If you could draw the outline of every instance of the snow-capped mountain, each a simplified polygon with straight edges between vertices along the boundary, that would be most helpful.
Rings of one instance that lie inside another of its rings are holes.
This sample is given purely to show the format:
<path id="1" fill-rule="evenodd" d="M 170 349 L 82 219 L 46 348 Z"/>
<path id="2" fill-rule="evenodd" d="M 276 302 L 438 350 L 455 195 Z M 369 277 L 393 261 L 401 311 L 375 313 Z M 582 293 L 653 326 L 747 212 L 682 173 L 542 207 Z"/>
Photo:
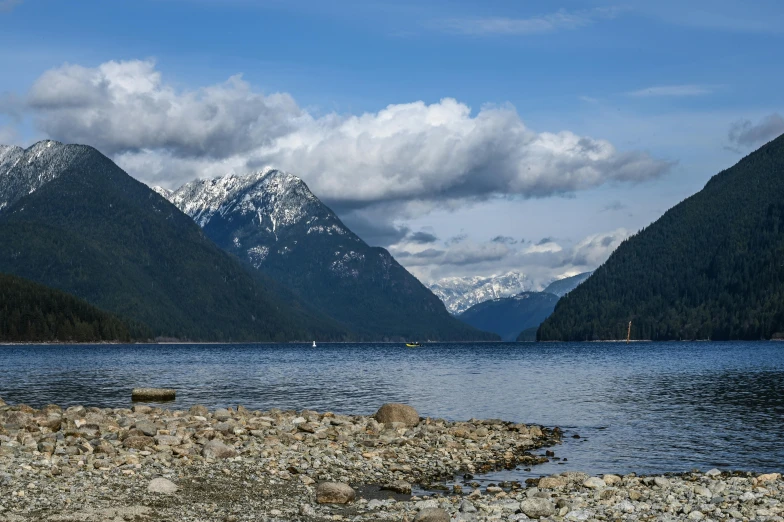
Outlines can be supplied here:
<path id="1" fill-rule="evenodd" d="M 505 274 L 485 277 L 480 276 L 464 277 L 450 277 L 438 280 L 428 285 L 431 291 L 441 299 L 452 314 L 459 314 L 479 303 L 504 297 L 509 297 L 531 289 L 531 282 L 525 274 L 517 271 L 511 271 Z"/>
<path id="2" fill-rule="evenodd" d="M 314 195 L 300 178 L 280 170 L 266 168 L 256 173 L 242 176 L 233 174 L 218 178 L 192 181 L 173 191 L 154 188 L 202 227 L 205 234 L 223 249 L 241 258 L 258 270 L 292 290 L 313 306 L 356 331 L 373 338 L 444 339 L 486 338 L 480 333 L 457 321 L 448 314 L 440 300 L 410 274 L 385 249 L 369 246 L 344 225 L 338 217 Z"/>
<path id="3" fill-rule="evenodd" d="M 72 145 L 67 146 L 59 142 L 48 140 L 37 143 L 27 149 L 15 146 L 0 145 L 0 210 L 12 204 L 57 177 L 69 167 L 76 159 L 90 153 L 88 147 Z"/>

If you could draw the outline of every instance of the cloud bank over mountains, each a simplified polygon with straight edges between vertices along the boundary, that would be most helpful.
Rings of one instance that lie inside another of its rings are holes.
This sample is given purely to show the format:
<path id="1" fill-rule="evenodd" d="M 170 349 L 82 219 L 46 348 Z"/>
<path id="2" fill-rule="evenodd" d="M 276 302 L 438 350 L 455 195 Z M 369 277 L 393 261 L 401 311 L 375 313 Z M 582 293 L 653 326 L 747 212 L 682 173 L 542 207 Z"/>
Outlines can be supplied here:
<path id="1" fill-rule="evenodd" d="M 572 265 L 593 269 L 585 263 L 603 260 L 614 241 L 598 247 L 602 255 L 587 254 L 598 246 L 581 243 L 568 249 L 526 244 L 500 238 L 480 243 L 463 238 L 439 243 L 435 233 L 410 231 L 405 220 L 423 216 L 437 208 L 457 212 L 463 207 L 495 198 L 539 198 L 571 194 L 607 184 L 637 183 L 663 176 L 673 165 L 639 150 L 619 151 L 611 142 L 567 131 L 539 133 L 527 127 L 512 105 L 487 105 L 476 110 L 450 97 L 430 104 L 422 101 L 389 105 L 379 111 L 360 114 L 315 114 L 302 107 L 287 93 L 265 94 L 238 75 L 220 83 L 192 89 L 179 88 L 166 81 L 153 60 L 108 61 L 93 68 L 69 63 L 42 73 L 23 99 L 23 112 L 32 116 L 36 128 L 49 137 L 66 142 L 90 144 L 109 155 L 128 172 L 148 184 L 174 188 L 191 179 L 249 172 L 270 165 L 298 175 L 368 242 L 390 247 L 403 263 L 423 276 L 468 266 L 474 271 L 507 265 L 520 270 L 530 262 L 569 272 Z M 11 138 L 11 130 L 3 130 L 0 134 Z"/>
<path id="2" fill-rule="evenodd" d="M 269 164 L 299 174 L 322 199 L 339 207 L 364 207 L 392 201 L 420 201 L 435 203 L 444 200 L 482 199 L 497 196 L 543 197 L 574 192 L 613 182 L 637 182 L 659 177 L 671 166 L 640 151 L 618 151 L 610 142 L 568 132 L 536 132 L 527 128 L 512 106 L 484 106 L 474 113 L 470 107 L 449 97 L 430 104 L 421 101 L 390 105 L 377 112 L 358 115 L 330 114 L 319 116 L 308 113 L 287 93 L 263 94 L 237 75 L 224 82 L 193 90 L 178 89 L 167 83 L 153 61 L 110 62 L 91 68 L 70 64 L 45 72 L 32 86 L 26 103 L 35 113 L 37 127 L 54 139 L 91 144 L 113 157 L 139 179 L 172 187 L 194 178 L 255 169 Z"/>

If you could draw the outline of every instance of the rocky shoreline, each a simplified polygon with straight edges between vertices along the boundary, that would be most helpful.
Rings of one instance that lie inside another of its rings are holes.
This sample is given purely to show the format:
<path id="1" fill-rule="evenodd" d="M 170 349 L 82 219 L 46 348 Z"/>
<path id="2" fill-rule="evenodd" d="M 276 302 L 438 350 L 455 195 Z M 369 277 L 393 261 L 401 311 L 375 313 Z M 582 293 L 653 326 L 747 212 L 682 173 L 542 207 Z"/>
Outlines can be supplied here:
<path id="1" fill-rule="evenodd" d="M 455 422 L 419 417 L 412 407 L 384 404 L 374 416 L 351 416 L 309 411 L 249 411 L 241 407 L 211 411 L 199 405 L 182 412 L 144 405 L 112 409 L 47 406 L 39 410 L 21 404 L 7 405 L 0 399 L 0 521 L 113 521 L 388 520 L 412 521 L 491 520 L 784 520 L 784 482 L 779 474 L 726 473 L 716 470 L 665 477 L 614 476 L 592 477 L 575 471 L 533 480 L 492 485 L 445 488 L 442 483 L 458 474 L 474 474 L 544 461 L 532 451 L 559 443 L 561 430 L 494 420 Z M 441 491 L 412 497 L 418 486 Z"/>

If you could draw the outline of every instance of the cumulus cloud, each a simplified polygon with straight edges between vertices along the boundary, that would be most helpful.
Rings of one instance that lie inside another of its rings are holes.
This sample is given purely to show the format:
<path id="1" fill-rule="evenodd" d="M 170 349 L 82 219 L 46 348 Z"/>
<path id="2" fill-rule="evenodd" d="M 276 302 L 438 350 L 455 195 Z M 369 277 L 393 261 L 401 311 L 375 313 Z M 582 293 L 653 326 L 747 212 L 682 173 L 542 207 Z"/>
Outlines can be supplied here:
<path id="1" fill-rule="evenodd" d="M 775 138 L 784 133 L 784 117 L 777 113 L 773 113 L 765 117 L 756 124 L 747 119 L 739 120 L 731 124 L 728 136 L 730 143 L 737 149 L 748 149 L 757 147 Z"/>
<path id="2" fill-rule="evenodd" d="M 43 73 L 30 90 L 27 103 L 35 111 L 38 128 L 54 139 L 91 144 L 113 157 L 124 168 L 143 181 L 173 188 L 190 179 L 246 171 L 269 164 L 300 175 L 317 195 L 342 211 L 404 201 L 407 212 L 426 212 L 434 207 L 501 196 L 538 197 L 566 194 L 608 183 L 639 182 L 663 175 L 672 165 L 640 151 L 618 151 L 610 142 L 565 131 L 554 133 L 533 131 L 525 125 L 512 105 L 484 106 L 477 111 L 449 97 L 431 105 L 420 101 L 388 106 L 379 111 L 357 115 L 329 114 L 318 117 L 299 107 L 288 93 L 263 94 L 237 75 L 220 84 L 189 90 L 178 89 L 165 82 L 153 61 L 108 62 L 92 68 L 69 64 Z"/>

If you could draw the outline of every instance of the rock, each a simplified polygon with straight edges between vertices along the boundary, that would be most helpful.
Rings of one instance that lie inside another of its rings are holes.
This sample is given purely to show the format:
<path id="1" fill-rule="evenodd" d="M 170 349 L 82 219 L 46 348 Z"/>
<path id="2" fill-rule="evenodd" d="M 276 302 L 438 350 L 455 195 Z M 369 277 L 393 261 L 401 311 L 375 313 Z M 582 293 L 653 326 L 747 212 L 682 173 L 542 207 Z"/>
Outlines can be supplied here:
<path id="1" fill-rule="evenodd" d="M 202 450 L 202 454 L 205 458 L 222 459 L 230 458 L 236 456 L 237 454 L 236 450 L 232 447 L 225 444 L 217 439 L 213 439 L 204 445 Z"/>
<path id="2" fill-rule="evenodd" d="M 688 519 L 691 520 L 702 520 L 705 516 L 703 513 L 697 510 L 696 510 L 689 512 Z"/>
<path id="3" fill-rule="evenodd" d="M 165 478 L 160 477 L 152 480 L 147 487 L 147 491 L 152 493 L 169 494 L 174 494 L 178 489 L 177 485 L 171 481 Z"/>
<path id="4" fill-rule="evenodd" d="M 213 417 L 217 420 L 222 422 L 227 420 L 231 418 L 231 413 L 226 409 L 221 408 L 214 411 Z"/>
<path id="5" fill-rule="evenodd" d="M 414 518 L 414 522 L 450 522 L 450 516 L 447 512 L 442 509 L 438 508 L 425 508 L 418 513 Z"/>
<path id="6" fill-rule="evenodd" d="M 175 389 L 153 388 L 134 388 L 132 391 L 132 401 L 145 402 L 156 402 L 171 401 L 175 399 L 176 393 Z"/>
<path id="7" fill-rule="evenodd" d="M 348 484 L 332 482 L 321 482 L 316 489 L 316 501 L 320 504 L 346 504 L 353 501 L 356 497 L 356 493 Z"/>
<path id="8" fill-rule="evenodd" d="M 703 486 L 698 485 L 696 486 L 695 486 L 693 490 L 695 494 L 708 498 L 712 498 L 712 492 L 707 488 Z"/>
<path id="9" fill-rule="evenodd" d="M 605 474 L 602 478 L 605 483 L 609 486 L 612 486 L 621 482 L 622 480 L 620 476 L 612 474 Z"/>
<path id="10" fill-rule="evenodd" d="M 658 476 L 654 478 L 654 484 L 662 489 L 667 488 L 670 486 L 670 482 L 667 478 Z"/>
<path id="11" fill-rule="evenodd" d="M 410 483 L 403 480 L 397 480 L 393 482 L 384 486 L 382 489 L 393 491 L 397 493 L 406 494 L 410 494 L 412 490 L 412 486 Z"/>
<path id="12" fill-rule="evenodd" d="M 141 450 L 147 447 L 154 446 L 155 442 L 153 438 L 148 436 L 131 436 L 123 439 L 123 447 Z"/>
<path id="13" fill-rule="evenodd" d="M 597 477 L 591 477 L 583 482 L 583 486 L 592 489 L 598 489 L 606 487 L 607 484 L 601 478 Z"/>
<path id="14" fill-rule="evenodd" d="M 193 416 L 199 416 L 206 417 L 209 413 L 209 411 L 205 406 L 201 405 L 193 405 L 189 410 L 189 414 Z"/>
<path id="15" fill-rule="evenodd" d="M 464 500 L 460 503 L 459 507 L 459 511 L 462 512 L 469 513 L 473 513 L 477 512 L 477 508 L 469 501 L 468 500 Z"/>
<path id="16" fill-rule="evenodd" d="M 780 479 L 782 475 L 779 473 L 770 473 L 766 474 L 758 475 L 757 480 L 759 482 L 765 482 L 774 481 Z"/>
<path id="17" fill-rule="evenodd" d="M 549 499 L 539 498 L 530 498 L 522 501 L 520 504 L 520 510 L 529 517 L 538 519 L 538 518 L 551 516 L 555 514 L 555 507 Z"/>
<path id="18" fill-rule="evenodd" d="M 706 472 L 705 471 L 705 475 L 711 477 L 716 477 L 721 475 L 721 471 L 719 469 L 715 468 L 714 468 L 710 470 Z"/>
<path id="19" fill-rule="evenodd" d="M 309 518 L 313 518 L 317 515 L 315 510 L 311 505 L 307 504 L 302 504 L 299 511 L 301 515 L 302 515 Z"/>
<path id="20" fill-rule="evenodd" d="M 395 403 L 388 403 L 381 406 L 374 417 L 378 422 L 389 426 L 393 422 L 401 422 L 407 426 L 412 427 L 419 425 L 419 415 L 413 407 L 407 405 Z"/>
<path id="21" fill-rule="evenodd" d="M 149 422 L 137 422 L 134 427 L 141 432 L 146 436 L 153 437 L 157 434 L 158 431 L 156 426 Z"/>
<path id="22" fill-rule="evenodd" d="M 547 489 L 551 489 L 568 485 L 568 481 L 565 477 L 557 475 L 552 475 L 551 476 L 540 478 L 538 485 L 539 488 Z"/>
<path id="23" fill-rule="evenodd" d="M 626 500 L 622 500 L 622 501 L 615 505 L 615 509 L 621 511 L 625 513 L 632 513 L 635 511 L 635 507 L 630 501 Z"/>

